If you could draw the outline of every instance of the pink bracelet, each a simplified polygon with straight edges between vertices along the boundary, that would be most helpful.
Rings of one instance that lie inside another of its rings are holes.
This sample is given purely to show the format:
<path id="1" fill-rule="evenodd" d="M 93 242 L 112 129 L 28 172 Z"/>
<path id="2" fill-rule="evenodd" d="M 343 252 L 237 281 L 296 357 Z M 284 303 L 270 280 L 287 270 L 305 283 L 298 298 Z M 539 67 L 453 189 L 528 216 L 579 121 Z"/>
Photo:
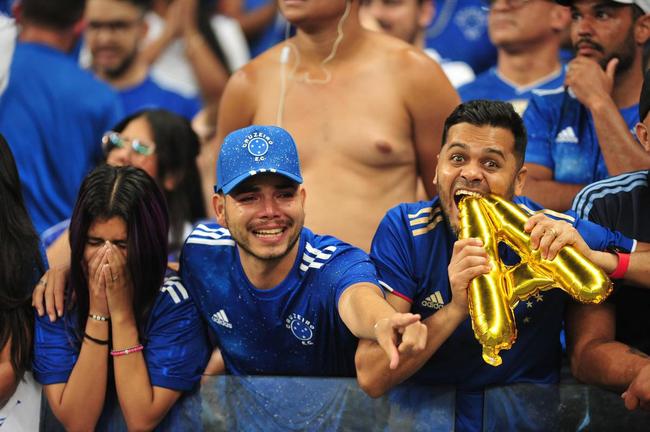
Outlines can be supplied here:
<path id="1" fill-rule="evenodd" d="M 144 348 L 142 344 L 138 344 L 138 345 L 128 348 L 121 350 L 111 350 L 110 353 L 111 356 L 122 356 L 137 352 L 142 351 Z"/>

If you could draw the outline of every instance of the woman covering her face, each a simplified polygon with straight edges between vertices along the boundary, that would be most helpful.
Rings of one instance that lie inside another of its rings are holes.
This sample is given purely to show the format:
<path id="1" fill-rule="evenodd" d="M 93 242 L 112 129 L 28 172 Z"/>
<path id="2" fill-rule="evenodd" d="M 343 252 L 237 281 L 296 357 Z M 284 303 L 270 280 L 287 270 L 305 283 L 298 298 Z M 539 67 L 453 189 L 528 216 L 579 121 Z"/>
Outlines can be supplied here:
<path id="1" fill-rule="evenodd" d="M 140 169 L 104 165 L 94 170 L 82 184 L 70 225 L 70 272 L 66 295 L 67 310 L 63 318 L 51 323 L 47 316 L 36 319 L 34 372 L 36 379 L 44 385 L 44 391 L 53 413 L 68 430 L 106 430 L 123 427 L 124 421 L 129 430 L 150 430 L 157 426 L 165 430 L 188 430 L 196 426 L 181 422 L 180 411 L 192 410 L 187 404 L 196 402 L 195 391 L 209 354 L 204 327 L 193 303 L 176 274 L 165 275 L 167 266 L 168 216 L 163 195 L 153 179 Z"/>

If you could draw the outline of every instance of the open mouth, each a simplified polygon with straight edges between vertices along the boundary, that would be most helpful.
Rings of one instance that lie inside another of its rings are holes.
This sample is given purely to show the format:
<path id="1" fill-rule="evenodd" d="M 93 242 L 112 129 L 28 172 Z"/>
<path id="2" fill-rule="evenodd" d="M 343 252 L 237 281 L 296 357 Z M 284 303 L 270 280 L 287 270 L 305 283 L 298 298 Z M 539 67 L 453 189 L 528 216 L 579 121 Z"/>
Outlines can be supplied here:
<path id="1" fill-rule="evenodd" d="M 483 196 L 483 194 L 479 192 L 463 189 L 458 189 L 454 194 L 454 200 L 457 207 L 463 198 L 468 196 L 479 197 L 479 198 Z"/>

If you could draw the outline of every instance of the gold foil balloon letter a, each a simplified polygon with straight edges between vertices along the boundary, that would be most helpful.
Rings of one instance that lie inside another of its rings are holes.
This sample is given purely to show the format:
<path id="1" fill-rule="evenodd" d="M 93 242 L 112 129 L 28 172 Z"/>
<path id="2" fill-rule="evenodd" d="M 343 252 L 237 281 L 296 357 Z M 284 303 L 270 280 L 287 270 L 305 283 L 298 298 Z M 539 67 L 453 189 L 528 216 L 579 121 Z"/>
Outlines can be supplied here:
<path id="1" fill-rule="evenodd" d="M 510 348 L 515 341 L 517 333 L 513 311 L 518 303 L 542 291 L 556 287 L 562 289 L 578 301 L 585 303 L 601 303 L 612 291 L 612 283 L 602 270 L 593 264 L 571 246 L 564 246 L 553 260 L 542 259 L 539 251 L 532 251 L 530 245 L 530 236 L 524 232 L 524 225 L 530 216 L 515 204 L 497 196 L 491 195 L 487 197 L 470 196 L 462 199 L 459 205 L 460 229 L 459 238 L 477 238 L 482 241 L 492 267 L 491 271 L 472 280 L 468 291 L 469 311 L 475 336 L 483 347 L 482 355 L 485 362 L 496 367 L 503 362 L 498 354 L 500 350 Z M 522 259 L 516 266 L 505 266 L 498 254 L 498 242 L 503 242 L 512 248 Z"/>

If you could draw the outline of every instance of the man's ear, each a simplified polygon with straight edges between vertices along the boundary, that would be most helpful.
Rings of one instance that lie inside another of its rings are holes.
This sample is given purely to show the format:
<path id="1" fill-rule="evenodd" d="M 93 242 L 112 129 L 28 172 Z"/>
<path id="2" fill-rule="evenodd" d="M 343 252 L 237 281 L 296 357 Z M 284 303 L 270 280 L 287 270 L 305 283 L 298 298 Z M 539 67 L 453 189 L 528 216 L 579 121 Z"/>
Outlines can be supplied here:
<path id="1" fill-rule="evenodd" d="M 225 214 L 225 205 L 226 195 L 219 193 L 213 194 L 212 201 L 213 207 L 216 217 L 218 224 L 227 229 L 227 224 Z"/>
<path id="2" fill-rule="evenodd" d="M 421 4 L 418 17 L 418 24 L 421 29 L 426 29 L 432 21 L 435 15 L 435 6 L 433 1 L 424 0 Z"/>
<path id="3" fill-rule="evenodd" d="M 650 152 L 650 137 L 646 126 L 643 122 L 638 122 L 635 127 L 635 132 L 638 140 L 647 152 Z"/>
<path id="4" fill-rule="evenodd" d="M 636 19 L 634 27 L 634 35 L 636 43 L 641 46 L 645 45 L 650 38 L 650 14 L 646 14 Z"/>
<path id="5" fill-rule="evenodd" d="M 438 169 L 439 159 L 440 155 L 438 154 L 436 157 L 437 161 L 436 168 L 433 180 L 432 181 L 433 184 L 437 186 L 438 184 Z"/>
<path id="6" fill-rule="evenodd" d="M 523 193 L 523 189 L 527 175 L 527 168 L 524 164 L 519 170 L 515 177 L 514 182 L 515 182 L 514 187 L 514 191 L 515 195 L 520 195 Z"/>
<path id="7" fill-rule="evenodd" d="M 571 15 L 570 8 L 565 6 L 557 5 L 551 5 L 552 9 L 550 13 L 550 19 L 551 27 L 555 32 L 560 33 L 564 32 L 571 24 Z"/>

